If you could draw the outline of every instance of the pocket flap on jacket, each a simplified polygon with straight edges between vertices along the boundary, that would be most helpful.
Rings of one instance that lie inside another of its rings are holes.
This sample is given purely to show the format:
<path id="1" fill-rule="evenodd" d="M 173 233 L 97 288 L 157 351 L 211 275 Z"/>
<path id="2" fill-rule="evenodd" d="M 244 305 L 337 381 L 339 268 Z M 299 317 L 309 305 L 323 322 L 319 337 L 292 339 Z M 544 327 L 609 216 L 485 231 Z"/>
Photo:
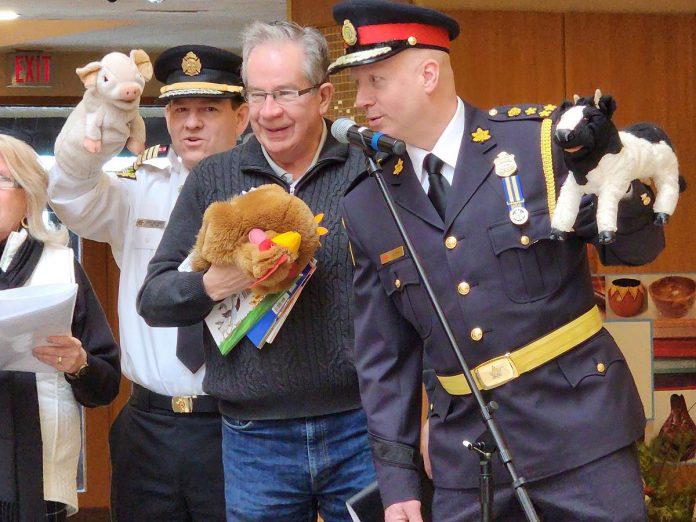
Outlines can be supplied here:
<path id="1" fill-rule="evenodd" d="M 596 335 L 557 359 L 557 363 L 571 386 L 576 387 L 585 378 L 591 376 L 604 376 L 612 365 L 616 363 L 625 364 L 625 360 L 619 349 L 606 331 L 602 330 Z"/>
<path id="2" fill-rule="evenodd" d="M 530 214 L 528 222 L 523 226 L 518 226 L 509 221 L 489 226 L 488 232 L 495 255 L 500 255 L 501 252 L 515 248 L 520 249 L 526 249 L 535 243 L 540 240 L 549 239 L 550 231 L 550 223 L 547 211 L 539 211 Z"/>

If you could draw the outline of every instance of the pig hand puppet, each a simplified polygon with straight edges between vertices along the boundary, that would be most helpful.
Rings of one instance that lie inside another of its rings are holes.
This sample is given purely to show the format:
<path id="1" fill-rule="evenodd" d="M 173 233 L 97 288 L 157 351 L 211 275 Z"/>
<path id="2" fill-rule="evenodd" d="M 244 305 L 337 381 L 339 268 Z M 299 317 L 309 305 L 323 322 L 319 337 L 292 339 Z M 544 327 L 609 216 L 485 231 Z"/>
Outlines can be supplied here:
<path id="1" fill-rule="evenodd" d="M 191 255 L 191 265 L 194 271 L 207 270 L 211 264 L 234 265 L 244 271 L 248 277 L 255 280 L 251 288 L 258 295 L 279 292 L 288 287 L 299 273 L 309 262 L 320 245 L 319 237 L 327 232 L 326 228 L 317 226 L 323 215 L 314 216 L 311 210 L 301 199 L 289 194 L 277 184 L 267 184 L 224 202 L 216 202 L 210 205 L 204 214 L 201 228 Z"/>
<path id="2" fill-rule="evenodd" d="M 108 53 L 99 62 L 92 62 L 76 70 L 86 89 L 82 100 L 68 117 L 55 143 L 56 160 L 64 171 L 80 176 L 80 172 L 95 165 L 99 167 L 106 161 L 120 152 L 125 145 L 134 154 L 140 154 L 145 148 L 145 124 L 139 113 L 139 102 L 146 81 L 151 80 L 153 68 L 148 56 L 143 50 L 132 50 L 129 55 L 117 52 Z"/>

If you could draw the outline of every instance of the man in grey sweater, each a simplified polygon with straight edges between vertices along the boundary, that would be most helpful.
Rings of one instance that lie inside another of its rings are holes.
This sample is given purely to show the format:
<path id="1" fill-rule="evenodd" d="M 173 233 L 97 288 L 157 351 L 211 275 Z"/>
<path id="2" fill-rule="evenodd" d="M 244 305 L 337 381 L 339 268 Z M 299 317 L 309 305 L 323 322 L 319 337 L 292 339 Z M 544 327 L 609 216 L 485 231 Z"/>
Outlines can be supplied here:
<path id="1" fill-rule="evenodd" d="M 223 452 L 228 520 L 312 520 L 318 511 L 326 522 L 350 520 L 344 501 L 374 480 L 374 471 L 368 446 L 366 421 L 361 407 L 352 355 L 353 332 L 350 305 L 352 270 L 346 235 L 340 223 L 339 202 L 346 187 L 364 167 L 361 154 L 332 139 L 325 118 L 334 88 L 325 78 L 329 61 L 326 41 L 316 30 L 285 22 L 267 23 L 256 22 L 245 31 L 243 75 L 254 134 L 247 142 L 233 150 L 207 158 L 196 167 L 183 188 L 138 299 L 138 311 L 152 326 L 189 326 L 179 329 L 179 346 L 193 352 L 203 348 L 207 367 L 204 391 L 219 398 L 223 419 Z M 329 230 L 317 254 L 318 267 L 273 343 L 259 350 L 245 338 L 226 356 L 222 356 L 201 322 L 219 300 L 248 288 L 251 282 L 235 267 L 214 265 L 204 273 L 177 271 L 195 240 L 205 210 L 210 204 L 266 183 L 277 183 L 305 201 L 315 214 L 324 213 L 322 224 Z"/>

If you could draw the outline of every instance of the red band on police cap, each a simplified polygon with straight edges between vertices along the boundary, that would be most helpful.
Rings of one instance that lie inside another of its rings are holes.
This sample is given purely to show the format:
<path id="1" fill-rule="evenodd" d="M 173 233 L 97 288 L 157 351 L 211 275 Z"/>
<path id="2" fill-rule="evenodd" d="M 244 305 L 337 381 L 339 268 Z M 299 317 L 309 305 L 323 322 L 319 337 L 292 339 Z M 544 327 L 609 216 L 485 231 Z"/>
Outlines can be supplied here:
<path id="1" fill-rule="evenodd" d="M 404 23 L 400 24 L 382 24 L 357 27 L 358 39 L 358 45 L 367 45 L 389 41 L 407 40 L 410 37 L 415 37 L 418 44 L 433 46 L 450 49 L 448 32 L 445 28 L 429 25 L 414 23 Z"/>

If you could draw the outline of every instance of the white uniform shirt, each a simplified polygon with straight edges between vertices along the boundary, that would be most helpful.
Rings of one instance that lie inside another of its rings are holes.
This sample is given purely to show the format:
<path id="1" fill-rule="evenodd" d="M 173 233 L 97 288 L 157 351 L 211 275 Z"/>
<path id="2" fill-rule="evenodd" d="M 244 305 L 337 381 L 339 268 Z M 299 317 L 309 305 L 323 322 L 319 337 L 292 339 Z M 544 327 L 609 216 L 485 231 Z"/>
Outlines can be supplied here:
<path id="1" fill-rule="evenodd" d="M 167 156 L 145 160 L 136 172 L 136 179 L 120 178 L 113 174 L 63 173 L 56 164 L 50 173 L 49 193 L 52 207 L 60 219 L 77 234 L 85 238 L 109 243 L 120 270 L 118 305 L 122 373 L 130 380 L 154 392 L 165 395 L 201 395 L 204 366 L 194 375 L 176 357 L 177 328 L 150 328 L 136 312 L 136 297 L 147 272 L 147 266 L 157 247 L 188 172 L 170 146 Z"/>
<path id="2" fill-rule="evenodd" d="M 461 99 L 457 97 L 457 108 L 454 115 L 441 135 L 435 145 L 432 151 L 427 151 L 408 144 L 406 148 L 414 170 L 426 194 L 429 188 L 428 174 L 423 167 L 423 163 L 426 155 L 431 152 L 444 162 L 441 173 L 451 186 L 453 182 L 453 178 L 457 160 L 465 127 L 465 122 L 464 105 Z"/>

